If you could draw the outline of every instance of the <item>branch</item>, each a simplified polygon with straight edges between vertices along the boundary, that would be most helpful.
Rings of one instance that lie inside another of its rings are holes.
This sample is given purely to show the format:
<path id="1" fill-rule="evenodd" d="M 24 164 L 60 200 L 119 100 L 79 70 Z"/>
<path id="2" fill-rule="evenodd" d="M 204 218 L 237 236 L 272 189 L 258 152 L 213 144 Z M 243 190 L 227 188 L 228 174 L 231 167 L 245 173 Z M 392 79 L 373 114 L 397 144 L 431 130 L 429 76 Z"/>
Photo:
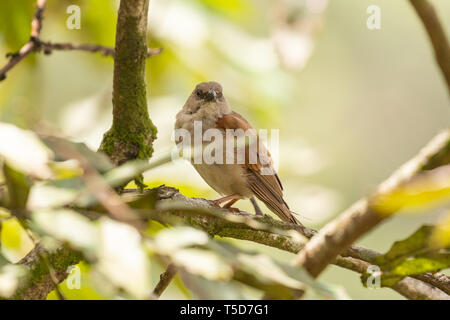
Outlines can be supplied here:
<path id="1" fill-rule="evenodd" d="M 303 226 L 295 225 L 274 219 L 266 215 L 262 217 L 246 214 L 237 214 L 232 211 L 223 210 L 219 213 L 212 214 L 208 213 L 218 209 L 212 202 L 204 199 L 186 197 L 173 188 L 163 186 L 155 189 L 147 190 L 147 192 L 156 192 L 161 207 L 172 202 L 182 203 L 185 208 L 194 207 L 198 209 L 186 210 L 155 210 L 148 218 L 162 223 L 181 224 L 189 225 L 203 230 L 211 235 L 255 242 L 293 253 L 298 253 L 302 248 L 305 242 L 298 236 L 294 236 L 292 232 L 301 234 L 308 238 L 313 237 L 316 232 Z M 408 277 L 404 279 L 391 288 L 409 299 L 450 299 L 448 295 L 442 291 L 450 289 L 450 283 L 449 278 L 442 274 L 438 276 L 428 274 L 421 281 Z M 25 264 L 33 276 L 28 279 L 14 298 L 43 299 L 54 287 L 34 251 L 40 249 L 35 249 L 19 263 Z M 368 267 L 375 258 L 381 254 L 375 251 L 358 246 L 352 246 L 334 261 L 335 265 L 360 273 L 366 272 Z M 49 259 L 56 271 L 66 270 L 70 266 L 77 263 L 82 258 L 79 254 L 67 248 L 60 248 L 57 252 L 51 253 Z M 67 274 L 61 274 L 60 281 L 63 281 Z M 432 287 L 428 283 L 439 286 L 442 290 Z M 166 285 L 165 279 L 161 285 Z"/>
<path id="2" fill-rule="evenodd" d="M 52 53 L 53 50 L 64 51 L 82 51 L 94 53 L 98 52 L 105 56 L 109 56 L 114 57 L 114 48 L 99 45 L 89 44 L 58 43 L 53 43 L 49 41 L 48 42 L 40 40 L 40 33 L 42 28 L 43 12 L 45 8 L 46 0 L 38 0 L 36 5 L 37 9 L 33 19 L 30 40 L 16 53 L 8 53 L 6 56 L 11 58 L 4 67 L 0 71 L 0 81 L 6 79 L 6 73 L 20 62 L 32 52 L 39 52 L 43 51 L 47 55 Z M 158 55 L 162 52 L 162 48 L 148 48 L 146 56 L 147 58 Z"/>
<path id="3" fill-rule="evenodd" d="M 160 280 L 156 286 L 153 292 L 154 297 L 159 298 L 164 291 L 168 286 L 172 280 L 176 275 L 178 271 L 178 269 L 176 265 L 172 263 L 170 263 L 167 267 L 166 271 L 160 275 Z"/>
<path id="4" fill-rule="evenodd" d="M 450 163 L 450 130 L 446 130 L 435 137 L 430 141 L 426 147 L 422 149 L 418 155 L 405 164 L 380 185 L 374 195 L 368 198 L 360 200 L 335 219 L 322 228 L 318 234 L 313 237 L 299 253 L 293 263 L 304 266 L 313 277 L 317 277 L 325 268 L 331 262 L 357 239 L 401 208 L 397 208 L 390 211 L 384 210 L 380 210 L 377 206 L 378 200 L 396 190 L 400 186 L 408 181 L 417 173 L 423 170 L 431 169 Z"/>
<path id="5" fill-rule="evenodd" d="M 242 240 L 247 240 L 297 254 L 304 247 L 304 241 L 285 232 L 295 231 L 308 238 L 312 238 L 317 232 L 308 228 L 276 220 L 266 215 L 262 217 L 251 215 L 238 215 L 231 211 L 213 215 L 203 213 L 208 211 L 216 209 L 212 202 L 204 199 L 188 198 L 179 193 L 176 189 L 168 187 L 161 187 L 157 189 L 160 203 L 175 201 L 182 204 L 186 208 L 195 206 L 197 210 L 163 210 L 157 211 L 149 218 L 163 223 L 180 224 L 187 224 L 201 229 L 213 236 L 227 237 Z M 360 246 L 352 246 L 335 259 L 333 263 L 341 267 L 360 273 L 367 272 L 367 268 L 375 258 L 382 254 Z M 391 288 L 409 299 L 420 297 L 422 299 L 450 299 L 444 292 L 418 280 L 407 277 Z M 428 273 L 427 275 L 433 279 L 433 284 L 438 283 L 447 293 L 450 289 L 448 279 L 439 279 Z"/>
<path id="6" fill-rule="evenodd" d="M 440 22 L 437 14 L 433 6 L 426 0 L 410 0 L 411 5 L 412 5 L 420 18 L 427 32 L 432 44 L 434 51 L 436 60 L 447 83 L 447 88 L 450 94 L 450 46 L 443 27 Z"/>
<path id="7" fill-rule="evenodd" d="M 119 9 L 116 36 L 114 67 L 113 92 L 113 125 L 104 136 L 99 150 L 107 154 L 117 166 L 131 159 L 149 159 L 154 151 L 152 145 L 156 137 L 156 128 L 151 121 L 148 114 L 145 77 L 145 67 L 147 51 L 147 21 L 149 0 L 121 0 Z"/>
<path id="8" fill-rule="evenodd" d="M 46 252 L 38 243 L 34 249 L 23 258 L 19 263 L 21 265 L 25 267 L 28 271 L 27 277 L 19 284 L 19 288 L 11 299 L 18 300 L 42 300 L 46 298 L 48 294 L 55 288 L 55 284 L 60 283 L 69 275 L 67 271 L 70 266 L 77 264 L 82 259 L 82 255 L 66 247 L 61 247 L 54 251 L 50 252 Z M 48 271 L 48 263 L 49 264 L 53 267 L 53 280 Z M 44 261 L 42 258 L 42 254 L 46 254 L 48 262 Z"/>
<path id="9" fill-rule="evenodd" d="M 31 33 L 30 40 L 18 51 L 20 52 L 10 55 L 11 59 L 9 61 L 0 71 L 0 82 L 6 78 L 6 73 L 21 61 L 33 51 L 34 51 L 37 45 L 37 42 L 39 39 L 42 27 L 43 14 L 46 4 L 46 0 L 37 0 L 36 6 L 36 10 L 31 25 Z"/>
<path id="10" fill-rule="evenodd" d="M 47 254 L 44 250 L 38 250 L 34 252 L 36 252 L 39 258 L 44 264 L 48 272 L 49 277 L 54 287 L 56 293 L 60 301 L 61 300 L 66 300 L 65 296 L 59 287 L 60 279 L 55 271 L 53 267 L 50 263 L 48 259 Z"/>
<path id="11" fill-rule="evenodd" d="M 51 54 L 52 50 L 67 51 L 84 51 L 94 53 L 100 53 L 104 56 L 114 57 L 114 48 L 99 45 L 89 44 L 84 44 L 62 43 L 55 43 L 49 42 L 39 41 L 39 48 L 43 50 L 45 54 Z M 162 48 L 147 48 L 147 58 L 153 56 L 158 55 L 162 52 Z"/>

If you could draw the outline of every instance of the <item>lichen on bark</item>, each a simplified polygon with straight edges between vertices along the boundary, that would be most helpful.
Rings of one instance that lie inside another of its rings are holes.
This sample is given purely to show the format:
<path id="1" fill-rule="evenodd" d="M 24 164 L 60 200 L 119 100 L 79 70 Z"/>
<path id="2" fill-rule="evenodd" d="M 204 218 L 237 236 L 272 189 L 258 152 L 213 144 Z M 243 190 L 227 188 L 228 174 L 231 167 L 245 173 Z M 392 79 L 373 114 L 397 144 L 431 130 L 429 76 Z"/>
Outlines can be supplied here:
<path id="1" fill-rule="evenodd" d="M 121 0 L 119 9 L 116 36 L 114 63 L 113 96 L 113 125 L 105 134 L 99 150 L 108 155 L 115 164 L 119 165 L 129 160 L 136 159 L 147 159 L 151 157 L 153 152 L 153 142 L 156 138 L 157 130 L 149 117 L 147 106 L 147 100 L 145 78 L 145 67 L 147 55 L 147 20 L 149 0 Z"/>
<path id="2" fill-rule="evenodd" d="M 39 252 L 44 252 L 44 250 L 40 245 L 35 245 L 37 246 L 18 263 L 28 270 L 26 277 L 20 281 L 18 290 L 15 292 L 14 296 L 10 297 L 11 300 L 41 300 L 46 298 L 47 294 L 53 290 L 55 286 L 49 275 L 48 268 L 39 256 Z M 53 269 L 56 277 L 59 282 L 61 282 L 68 276 L 68 267 L 75 265 L 83 258 L 81 254 L 66 247 L 63 246 L 52 252 L 45 251 L 47 255 L 49 262 Z"/>

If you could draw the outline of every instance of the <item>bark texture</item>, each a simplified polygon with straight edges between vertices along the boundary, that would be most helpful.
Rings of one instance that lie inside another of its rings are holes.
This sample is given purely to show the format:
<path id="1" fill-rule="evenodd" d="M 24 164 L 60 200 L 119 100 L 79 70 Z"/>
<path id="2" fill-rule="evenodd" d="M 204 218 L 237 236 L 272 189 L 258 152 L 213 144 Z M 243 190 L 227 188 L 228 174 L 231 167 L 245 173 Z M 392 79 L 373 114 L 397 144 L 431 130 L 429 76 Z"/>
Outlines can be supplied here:
<path id="1" fill-rule="evenodd" d="M 149 159 L 153 152 L 153 142 L 156 138 L 157 130 L 150 119 L 148 114 L 145 75 L 145 67 L 147 55 L 147 21 L 149 0 L 121 0 L 119 9 L 116 36 L 114 64 L 113 95 L 113 125 L 105 134 L 99 150 L 107 154 L 117 166 L 131 159 Z"/>

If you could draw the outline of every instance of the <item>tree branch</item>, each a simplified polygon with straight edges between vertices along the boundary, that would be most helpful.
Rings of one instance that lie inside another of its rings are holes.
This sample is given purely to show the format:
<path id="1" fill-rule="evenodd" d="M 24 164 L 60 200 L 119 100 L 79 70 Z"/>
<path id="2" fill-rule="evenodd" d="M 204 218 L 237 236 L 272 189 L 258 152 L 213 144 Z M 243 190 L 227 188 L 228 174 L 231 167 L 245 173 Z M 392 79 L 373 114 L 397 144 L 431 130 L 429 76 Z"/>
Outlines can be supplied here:
<path id="1" fill-rule="evenodd" d="M 209 210 L 214 210 L 215 206 L 208 200 L 185 197 L 173 188 L 161 186 L 158 190 L 158 199 L 169 202 L 173 200 L 182 204 L 178 207 L 196 207 L 192 210 L 180 209 L 176 210 L 164 209 L 156 212 L 149 218 L 164 223 L 168 222 L 172 224 L 187 224 L 201 229 L 213 236 L 227 237 L 242 240 L 246 240 L 262 244 L 293 253 L 299 252 L 304 247 L 304 242 L 286 232 L 295 231 L 308 238 L 313 237 L 317 232 L 308 228 L 276 220 L 266 215 L 262 217 L 251 215 L 239 215 L 225 211 L 219 215 L 204 214 Z M 341 267 L 360 273 L 367 272 L 367 268 L 375 258 L 382 254 L 373 250 L 358 246 L 352 246 L 332 262 Z M 427 285 L 423 286 L 422 281 L 407 277 L 391 288 L 410 299 L 421 297 L 425 299 L 449 299 L 450 297 L 442 291 Z M 438 283 L 448 292 L 450 288 L 449 283 L 433 277 L 433 282 Z"/>
<path id="2" fill-rule="evenodd" d="M 296 253 L 304 247 L 304 242 L 297 233 L 301 234 L 310 239 L 317 232 L 302 226 L 295 225 L 274 219 L 266 215 L 262 217 L 246 214 L 237 214 L 232 211 L 223 210 L 219 213 L 210 214 L 218 208 L 210 201 L 198 198 L 188 198 L 179 193 L 177 189 L 163 186 L 155 189 L 147 190 L 147 192 L 156 191 L 160 209 L 148 214 L 146 218 L 164 223 L 189 225 L 203 230 L 211 235 L 255 242 L 286 251 Z M 449 279 L 445 275 L 435 276 L 428 273 L 426 278 L 418 280 L 408 277 L 404 279 L 391 288 L 409 299 L 450 299 L 443 291 L 449 289 Z M 39 249 L 35 249 L 22 260 L 20 264 L 25 264 L 31 271 L 32 275 L 23 286 L 26 290 L 21 290 L 15 295 L 16 299 L 26 298 L 43 299 L 53 288 L 53 284 L 47 275 L 34 251 Z M 353 246 L 337 257 L 333 263 L 340 267 L 360 273 L 366 272 L 369 265 L 381 253 L 358 246 Z M 62 248 L 55 252 L 50 254 L 50 260 L 56 271 L 65 270 L 70 266 L 77 263 L 81 258 L 79 254 L 67 248 Z M 167 205 L 175 202 L 185 209 L 170 209 Z M 442 290 L 432 287 L 428 283 L 441 286 Z M 63 274 L 59 281 L 63 281 L 67 274 Z"/>
<path id="3" fill-rule="evenodd" d="M 43 14 L 46 4 L 46 0 L 37 0 L 36 5 L 36 10 L 31 25 L 31 33 L 30 40 L 20 49 L 18 53 L 10 55 L 11 59 L 9 61 L 0 71 L 0 82 L 6 78 L 6 73 L 21 61 L 33 51 L 34 51 L 37 45 L 37 41 L 39 40 L 40 34 L 42 27 Z"/>
<path id="4" fill-rule="evenodd" d="M 322 228 L 318 234 L 313 237 L 299 253 L 293 263 L 304 266 L 313 277 L 317 277 L 325 268 L 331 262 L 357 239 L 368 231 L 400 209 L 398 208 L 389 211 L 385 209 L 381 210 L 377 205 L 379 200 L 396 190 L 400 186 L 408 181 L 417 173 L 423 170 L 431 169 L 450 163 L 450 130 L 446 130 L 432 139 L 426 147 L 422 149 L 418 155 L 405 164 L 378 187 L 377 192 L 370 197 L 359 201 L 352 206 L 346 211 Z"/>
<path id="5" fill-rule="evenodd" d="M 50 263 L 48 259 L 47 254 L 44 250 L 38 250 L 34 252 L 36 252 L 40 260 L 43 262 L 47 269 L 49 277 L 52 283 L 53 283 L 54 289 L 60 301 L 61 300 L 66 300 L 65 296 L 59 287 L 60 279 L 55 271 L 53 267 Z"/>
<path id="6" fill-rule="evenodd" d="M 18 289 L 11 299 L 18 300 L 42 300 L 46 298 L 48 294 L 55 288 L 55 284 L 60 283 L 69 275 L 67 271 L 70 266 L 77 264 L 82 259 L 82 255 L 66 247 L 61 247 L 54 251 L 50 252 L 46 252 L 38 243 L 34 249 L 23 258 L 19 263 L 21 265 L 25 267 L 28 271 L 26 278 L 21 281 Z M 53 268 L 53 280 L 48 270 L 47 264 L 50 264 Z M 48 261 L 48 263 L 42 259 L 42 254 L 46 254 Z"/>
<path id="7" fill-rule="evenodd" d="M 30 40 L 16 53 L 8 53 L 7 56 L 11 58 L 4 67 L 0 71 L 0 81 L 6 79 L 6 73 L 14 67 L 32 52 L 40 52 L 42 51 L 46 54 L 51 54 L 53 50 L 64 51 L 82 51 L 94 53 L 98 52 L 105 56 L 109 56 L 114 57 L 114 48 L 99 45 L 89 44 L 57 43 L 53 43 L 49 41 L 42 41 L 40 38 L 40 34 L 42 27 L 43 14 L 47 0 L 37 0 L 36 11 L 32 23 Z M 162 52 L 162 48 L 148 48 L 146 58 L 158 55 Z"/>
<path id="8" fill-rule="evenodd" d="M 208 200 L 186 198 L 173 188 L 158 188 L 158 197 L 164 202 L 180 200 L 197 208 L 191 210 L 177 209 L 156 210 L 149 218 L 164 222 L 170 220 L 176 223 L 183 223 L 198 227 L 213 235 L 252 241 L 295 253 L 303 248 L 303 242 L 289 234 L 281 231 L 297 231 L 311 239 L 297 257 L 296 262 L 303 265 L 315 277 L 330 263 L 358 272 L 365 272 L 374 256 L 380 254 L 371 250 L 355 246 L 349 247 L 352 242 L 394 212 L 387 212 L 382 217 L 375 207 L 377 198 L 387 194 L 406 181 L 419 171 L 433 168 L 450 161 L 450 132 L 446 131 L 436 138 L 416 157 L 382 184 L 376 194 L 355 204 L 340 217 L 328 225 L 315 236 L 315 231 L 302 227 L 275 220 L 267 216 L 257 217 L 224 212 L 220 214 L 206 214 L 197 207 L 203 207 L 210 211 L 215 207 Z M 149 118 L 147 109 L 145 79 L 145 60 L 148 54 L 146 39 L 148 0 L 121 0 L 117 26 L 114 71 L 113 110 L 113 125 L 105 135 L 100 149 L 110 156 L 116 164 L 137 158 L 149 158 L 153 151 L 152 144 L 156 136 L 156 129 Z M 49 255 L 49 261 L 55 270 L 53 282 L 37 253 L 43 249 L 38 246 L 20 262 L 30 270 L 30 276 L 16 294 L 14 298 L 31 299 L 42 299 L 52 290 L 56 281 L 62 281 L 67 275 L 66 268 L 78 262 L 81 258 L 79 254 L 67 248 L 61 248 Z M 13 67 L 31 52 L 47 46 L 47 50 L 82 50 L 94 52 L 107 52 L 99 46 L 43 43 L 39 39 L 42 24 L 42 14 L 46 0 L 37 0 L 37 11 L 33 20 L 31 38 L 0 72 L 0 80 Z M 411 299 L 448 299 L 448 277 L 425 274 L 415 278 L 407 277 L 391 288 Z M 436 47 L 440 41 L 432 40 L 438 61 L 447 80 L 448 54 L 448 41 L 444 52 Z M 160 288 L 167 286 L 174 270 L 168 270 L 167 277 L 163 277 Z M 431 29 L 432 24 L 425 24 L 428 32 L 436 35 L 435 23 Z M 424 5 L 417 0 L 411 0 L 413 4 Z M 437 285 L 441 290 L 427 284 Z M 439 28 L 439 23 L 435 16 Z"/>
<path id="9" fill-rule="evenodd" d="M 428 34 L 434 50 L 436 60 L 447 83 L 447 88 L 450 94 L 450 46 L 443 27 L 435 10 L 431 3 L 426 0 L 410 0 L 410 2 L 420 18 Z"/>
<path id="10" fill-rule="evenodd" d="M 170 263 L 167 267 L 166 271 L 160 275 L 160 280 L 156 286 L 153 292 L 153 294 L 155 298 L 159 298 L 164 291 L 168 286 L 172 280 L 176 275 L 178 271 L 178 269 L 176 265 L 172 263 Z"/>
<path id="11" fill-rule="evenodd" d="M 55 43 L 49 42 L 39 41 L 39 48 L 43 50 L 45 54 L 50 54 L 53 50 L 66 51 L 84 51 L 94 53 L 100 53 L 104 56 L 114 57 L 114 48 L 99 45 L 91 44 L 84 44 L 62 43 Z M 147 58 L 153 56 L 158 55 L 162 52 L 162 48 L 147 48 Z"/>
<path id="12" fill-rule="evenodd" d="M 145 76 L 145 67 L 147 51 L 147 21 L 149 0 L 121 0 L 119 9 L 116 35 L 113 88 L 113 125 L 104 136 L 99 150 L 107 154 L 117 166 L 131 159 L 149 159 L 154 151 L 152 145 L 156 137 L 157 130 L 148 116 Z"/>

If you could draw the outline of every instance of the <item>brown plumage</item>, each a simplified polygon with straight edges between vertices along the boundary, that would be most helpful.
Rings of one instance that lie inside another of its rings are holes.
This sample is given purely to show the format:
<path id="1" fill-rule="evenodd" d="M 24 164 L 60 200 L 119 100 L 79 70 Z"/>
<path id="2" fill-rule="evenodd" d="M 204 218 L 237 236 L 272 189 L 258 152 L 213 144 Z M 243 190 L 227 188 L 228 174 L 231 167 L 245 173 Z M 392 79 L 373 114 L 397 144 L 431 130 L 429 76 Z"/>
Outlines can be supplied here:
<path id="1" fill-rule="evenodd" d="M 245 158 L 243 163 L 199 164 L 193 163 L 194 167 L 202 177 L 212 188 L 225 197 L 217 200 L 217 204 L 230 200 L 224 207 L 230 207 L 233 203 L 242 198 L 251 198 L 255 196 L 264 203 L 273 212 L 285 221 L 301 225 L 290 210 L 283 198 L 283 188 L 280 180 L 273 167 L 271 156 L 263 144 L 259 142 L 259 137 L 247 120 L 237 113 L 232 111 L 222 93 L 222 87 L 217 82 L 207 82 L 199 84 L 188 99 L 182 110 L 177 115 L 175 129 L 185 129 L 193 136 L 194 121 L 202 121 L 203 132 L 211 128 L 219 129 L 224 140 L 228 139 L 226 133 L 228 129 L 237 130 L 242 129 L 250 138 L 250 142 L 243 144 L 236 144 L 233 153 L 236 161 L 238 152 L 245 152 Z M 259 211 L 255 201 L 251 201 L 257 212 Z M 227 144 L 223 142 L 224 149 Z M 235 141 L 239 138 L 233 137 Z"/>

